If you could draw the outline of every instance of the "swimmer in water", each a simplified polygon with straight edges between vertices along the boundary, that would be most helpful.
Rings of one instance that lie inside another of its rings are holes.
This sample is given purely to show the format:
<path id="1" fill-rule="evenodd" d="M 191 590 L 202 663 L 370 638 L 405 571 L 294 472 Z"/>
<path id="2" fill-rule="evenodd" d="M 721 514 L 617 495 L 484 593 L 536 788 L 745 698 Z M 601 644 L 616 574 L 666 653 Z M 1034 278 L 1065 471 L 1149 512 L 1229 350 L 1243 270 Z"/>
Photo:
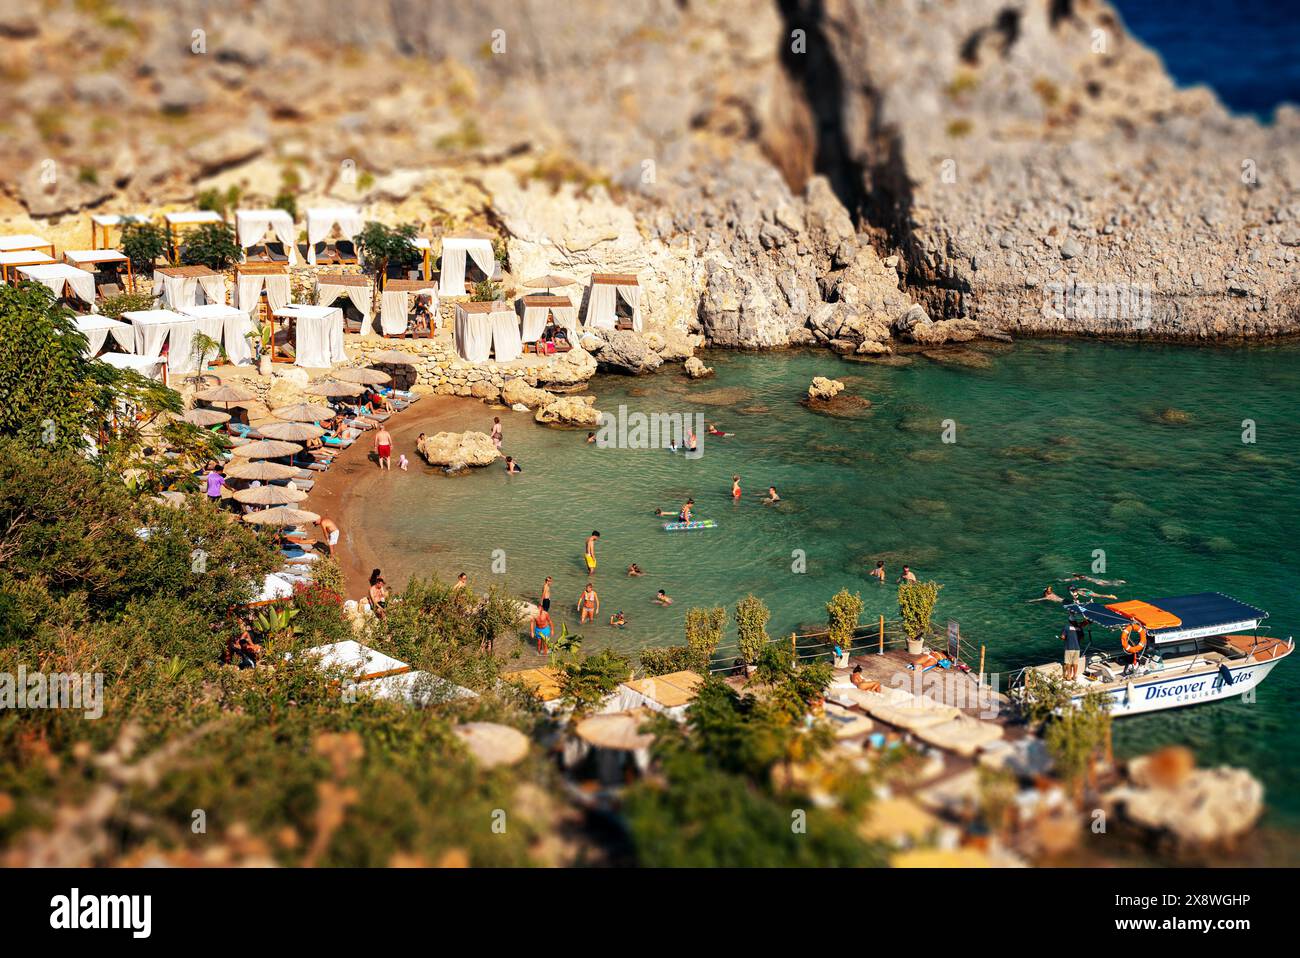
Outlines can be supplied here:
<path id="1" fill-rule="evenodd" d="M 734 436 L 734 433 L 725 432 L 720 429 L 713 423 L 706 423 L 706 432 L 710 435 L 720 437 L 729 437 Z"/>
<path id="2" fill-rule="evenodd" d="M 1044 590 L 1042 596 L 1027 601 L 1034 602 L 1045 601 L 1062 602 L 1065 600 L 1055 593 L 1050 583 Z"/>
<path id="3" fill-rule="evenodd" d="M 870 571 L 869 575 L 883 584 L 885 581 L 886 575 L 885 562 L 882 560 L 878 560 L 874 568 Z"/>
<path id="4" fill-rule="evenodd" d="M 692 431 L 688 431 L 686 452 L 696 452 L 698 447 L 696 434 Z"/>
<path id="5" fill-rule="evenodd" d="M 620 610 L 610 617 L 609 624 L 614 627 L 623 628 L 626 624 L 626 618 L 623 612 Z"/>
<path id="6" fill-rule="evenodd" d="M 658 591 L 654 601 L 661 605 L 665 606 L 673 604 L 673 600 L 666 593 L 663 589 L 658 590 Z"/>
<path id="7" fill-rule="evenodd" d="M 763 500 L 769 504 L 781 501 L 780 497 L 777 493 L 774 486 L 769 486 L 767 497 Z"/>
<path id="8" fill-rule="evenodd" d="M 628 568 L 627 575 L 631 577 L 641 576 L 645 574 L 638 564 L 632 563 Z"/>
<path id="9" fill-rule="evenodd" d="M 592 444 L 596 443 L 596 434 L 593 432 L 589 432 L 586 439 L 586 444 Z"/>
<path id="10" fill-rule="evenodd" d="M 733 475 L 733 482 L 731 492 L 732 499 L 738 502 L 741 498 L 742 494 L 739 475 Z"/>

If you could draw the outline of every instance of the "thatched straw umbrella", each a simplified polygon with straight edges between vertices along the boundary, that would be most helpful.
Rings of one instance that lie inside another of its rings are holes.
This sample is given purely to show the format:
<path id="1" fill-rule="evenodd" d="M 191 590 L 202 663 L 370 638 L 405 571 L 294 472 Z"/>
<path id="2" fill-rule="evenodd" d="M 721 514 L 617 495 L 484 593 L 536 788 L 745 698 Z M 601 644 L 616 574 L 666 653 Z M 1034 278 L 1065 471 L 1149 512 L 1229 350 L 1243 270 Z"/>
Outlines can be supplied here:
<path id="1" fill-rule="evenodd" d="M 366 385 L 381 385 L 391 382 L 392 376 L 379 370 L 364 368 L 349 368 L 336 371 L 335 376 L 338 380 Z"/>
<path id="2" fill-rule="evenodd" d="M 271 410 L 273 416 L 282 421 L 292 421 L 313 423 L 319 421 L 331 419 L 335 416 L 335 411 L 329 406 L 307 403 L 298 403 Z"/>
<path id="3" fill-rule="evenodd" d="M 206 428 L 228 422 L 231 418 L 230 414 L 212 409 L 196 408 L 187 411 L 183 417 L 185 421 L 202 428 Z"/>
<path id="4" fill-rule="evenodd" d="M 286 505 L 302 501 L 307 498 L 307 493 L 289 487 L 274 485 L 264 485 L 233 491 L 233 498 L 240 503 L 274 506 Z"/>
<path id="5" fill-rule="evenodd" d="M 300 444 L 275 440 L 261 440 L 234 447 L 231 451 L 233 457 L 245 459 L 270 459 L 291 456 L 303 450 Z"/>
<path id="6" fill-rule="evenodd" d="M 226 404 L 228 409 L 231 404 L 246 402 L 253 399 L 254 395 L 249 392 L 230 385 L 221 385 L 195 393 L 196 398 L 206 402 L 220 402 Z"/>
<path id="7" fill-rule="evenodd" d="M 233 461 L 225 468 L 224 473 L 228 479 L 271 481 L 292 479 L 299 471 L 296 467 L 259 460 L 255 461 Z"/>
<path id="8" fill-rule="evenodd" d="M 363 387 L 357 384 L 331 379 L 310 383 L 303 391 L 312 395 L 334 398 L 339 397 L 356 397 L 365 391 Z"/>
<path id="9" fill-rule="evenodd" d="M 515 764 L 523 759 L 529 748 L 529 739 L 516 729 L 501 724 L 485 722 L 473 722 L 460 725 L 453 730 L 463 741 L 467 749 L 481 767 L 488 768 Z"/>
<path id="10" fill-rule="evenodd" d="M 268 439 L 298 442 L 319 438 L 325 434 L 325 430 L 317 426 L 304 422 L 269 422 L 258 425 L 258 431 Z"/>
<path id="11" fill-rule="evenodd" d="M 371 354 L 366 360 L 372 364 L 385 365 L 416 365 L 417 361 L 415 357 L 410 354 L 394 350 L 383 350 Z"/>
<path id="12" fill-rule="evenodd" d="M 278 526 L 289 526 L 310 524 L 319 520 L 320 516 L 313 512 L 282 506 L 248 514 L 243 517 L 244 521 L 251 524 Z"/>
<path id="13" fill-rule="evenodd" d="M 567 276 L 552 274 L 545 275 L 524 281 L 522 285 L 527 288 L 546 288 L 549 293 L 552 288 L 573 285 L 577 280 Z"/>

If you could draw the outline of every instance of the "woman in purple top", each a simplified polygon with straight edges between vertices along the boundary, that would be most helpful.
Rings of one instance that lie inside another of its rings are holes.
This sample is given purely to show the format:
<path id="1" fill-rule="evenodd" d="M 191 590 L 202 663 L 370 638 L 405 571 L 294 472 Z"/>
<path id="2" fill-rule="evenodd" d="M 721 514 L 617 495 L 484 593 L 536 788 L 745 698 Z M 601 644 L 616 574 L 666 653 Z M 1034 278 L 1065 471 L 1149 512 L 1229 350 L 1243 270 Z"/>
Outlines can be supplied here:
<path id="1" fill-rule="evenodd" d="M 225 482 L 224 476 L 220 473 L 220 466 L 215 466 L 206 473 L 206 493 L 209 499 L 215 504 L 221 499 L 221 492 Z"/>

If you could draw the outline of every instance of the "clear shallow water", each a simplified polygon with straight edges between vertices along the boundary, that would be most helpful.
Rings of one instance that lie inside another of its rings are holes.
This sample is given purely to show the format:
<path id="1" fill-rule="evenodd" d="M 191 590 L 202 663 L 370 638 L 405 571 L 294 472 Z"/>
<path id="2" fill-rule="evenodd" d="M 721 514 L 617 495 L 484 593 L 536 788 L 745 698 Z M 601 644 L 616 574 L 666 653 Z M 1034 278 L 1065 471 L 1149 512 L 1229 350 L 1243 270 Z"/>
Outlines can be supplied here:
<path id="1" fill-rule="evenodd" d="M 580 554 L 586 535 L 599 528 L 601 623 L 583 630 L 589 647 L 681 643 L 683 614 L 691 605 L 728 605 L 751 590 L 773 608 L 772 634 L 824 621 L 824 601 L 843 586 L 863 593 L 867 616 L 896 614 L 893 582 L 903 562 L 944 585 L 938 614 L 959 620 L 967 643 L 986 644 L 990 671 L 1059 655 L 1060 606 L 1026 601 L 1071 572 L 1089 572 L 1094 550 L 1106 550 L 1108 578 L 1125 579 L 1121 599 L 1216 589 L 1271 610 L 1270 634 L 1292 635 L 1300 621 L 1295 579 L 1300 513 L 1294 474 L 1300 462 L 1300 348 L 1264 346 L 1227 350 L 1120 344 L 1031 342 L 972 354 L 987 368 L 939 364 L 920 357 L 901 367 L 846 362 L 824 353 L 709 355 L 717 377 L 694 385 L 672 373 L 650 378 L 601 377 L 592 386 L 603 411 L 700 412 L 736 437 L 704 440 L 704 455 L 695 461 L 661 450 L 601 449 L 585 444 L 585 433 L 540 429 L 524 414 L 502 412 L 507 451 L 521 460 L 525 474 L 507 477 L 500 467 L 449 480 L 431 472 L 403 475 L 387 501 L 367 501 L 367 525 L 387 530 L 402 554 L 382 558 L 391 582 L 417 571 L 469 572 L 480 585 L 495 581 L 522 595 L 537 596 L 544 575 L 555 576 L 555 607 L 574 628 L 573 603 L 586 580 Z M 1195 746 L 1204 761 L 1246 763 L 1265 779 L 1276 813 L 1300 828 L 1299 738 L 1290 703 L 1300 696 L 1298 665 L 1288 659 L 1261 685 L 1255 705 L 1231 702 L 1124 720 L 1117 741 L 1122 752 L 1174 741 Z M 811 378 L 833 374 L 873 405 L 838 418 L 814 412 L 798 402 Z M 664 533 L 652 509 L 678 507 L 688 494 L 719 529 L 687 533 Z M 490 428 L 491 413 L 477 406 L 422 428 Z M 881 587 L 865 577 L 877 557 L 887 560 L 891 586 Z M 771 482 L 786 500 L 774 508 L 757 500 Z M 731 475 L 741 474 L 745 499 L 735 505 L 729 495 Z M 617 608 L 630 619 L 622 632 L 605 624 Z M 1242 443 L 1242 420 L 1256 422 L 1257 442 Z M 805 551 L 808 571 L 792 573 L 793 550 Z M 942 442 L 943 420 L 956 422 L 956 443 Z M 660 587 L 677 601 L 668 609 L 651 602 Z M 493 550 L 504 550 L 506 573 L 493 574 Z M 629 561 L 648 570 L 645 578 L 626 578 Z M 1161 419 L 1168 408 L 1185 413 L 1185 423 Z"/>

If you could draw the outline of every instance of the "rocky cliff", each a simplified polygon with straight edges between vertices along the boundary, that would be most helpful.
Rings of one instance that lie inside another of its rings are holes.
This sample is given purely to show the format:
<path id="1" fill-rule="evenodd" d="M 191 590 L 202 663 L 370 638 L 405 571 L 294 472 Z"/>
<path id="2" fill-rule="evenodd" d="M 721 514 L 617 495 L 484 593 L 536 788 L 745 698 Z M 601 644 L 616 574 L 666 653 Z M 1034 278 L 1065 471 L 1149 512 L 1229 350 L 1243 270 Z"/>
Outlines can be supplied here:
<path id="1" fill-rule="evenodd" d="M 471 225 L 505 239 L 511 280 L 543 272 L 637 272 L 645 291 L 645 316 L 661 332 L 699 332 L 718 345 L 760 347 L 819 341 L 845 353 L 884 353 L 893 339 L 930 344 L 1003 330 L 1206 338 L 1295 331 L 1300 290 L 1300 115 L 1284 108 L 1272 126 L 1228 115 L 1207 90 L 1176 90 L 1156 57 L 1129 36 L 1109 4 L 1079 0 L 623 0 L 343 3 L 246 2 L 223 6 L 150 0 L 24 4 L 0 2 L 0 100 L 8 129 L 0 144 L 0 230 L 46 232 L 63 248 L 87 245 L 87 213 L 189 206 L 201 190 L 246 207 L 291 194 L 300 208 L 320 201 L 358 203 L 372 219 L 417 223 L 427 235 Z"/>

